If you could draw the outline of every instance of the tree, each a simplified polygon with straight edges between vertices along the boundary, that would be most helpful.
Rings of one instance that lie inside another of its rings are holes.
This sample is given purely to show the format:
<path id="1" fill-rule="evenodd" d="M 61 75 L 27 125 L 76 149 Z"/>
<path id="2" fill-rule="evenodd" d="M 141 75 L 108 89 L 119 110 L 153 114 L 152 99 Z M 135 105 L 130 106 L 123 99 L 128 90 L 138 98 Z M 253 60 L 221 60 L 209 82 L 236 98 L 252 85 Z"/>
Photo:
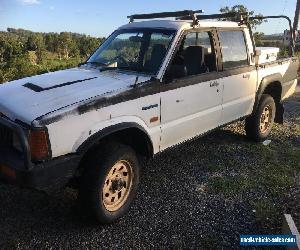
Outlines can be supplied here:
<path id="1" fill-rule="evenodd" d="M 59 55 L 61 61 L 62 57 L 68 60 L 70 56 L 70 52 L 74 49 L 75 44 L 71 37 L 70 33 L 66 32 L 61 32 L 58 38 L 57 51 Z"/>
<path id="2" fill-rule="evenodd" d="M 55 52 L 56 50 L 56 45 L 58 38 L 58 34 L 56 33 L 46 33 L 44 37 L 46 49 L 51 52 Z"/>
<path id="3" fill-rule="evenodd" d="M 44 39 L 42 34 L 38 33 L 34 33 L 28 37 L 27 44 L 27 50 L 31 50 L 35 51 L 38 63 L 42 62 L 45 52 L 45 44 Z"/>
<path id="4" fill-rule="evenodd" d="M 254 11 L 250 11 L 243 5 L 234 5 L 233 7 L 229 7 L 227 6 L 220 9 L 220 12 L 223 13 L 247 13 L 251 16 L 260 17 L 262 17 L 262 14 L 260 14 L 254 15 Z M 256 29 L 256 27 L 264 22 L 266 22 L 266 20 L 256 19 L 254 20 L 250 20 L 249 22 L 250 24 L 252 29 Z"/>
<path id="5" fill-rule="evenodd" d="M 254 36 L 255 43 L 256 41 L 256 46 L 263 46 L 263 45 L 262 41 L 265 35 L 263 32 L 256 32 L 252 35 Z"/>
<path id="6" fill-rule="evenodd" d="M 33 32 L 28 30 L 11 28 L 7 28 L 7 31 L 0 31 L 0 83 L 24 77 L 47 72 L 76 66 L 90 56 L 93 51 L 103 42 L 104 38 L 95 38 L 82 34 L 66 32 L 58 33 L 49 33 Z M 56 60 L 59 56 L 60 61 Z"/>
<path id="7" fill-rule="evenodd" d="M 85 57 L 89 57 L 96 49 L 101 44 L 103 40 L 101 38 L 99 39 L 88 36 L 83 36 L 77 40 L 78 45 L 77 45 L 80 50 L 80 54 Z"/>
<path id="8" fill-rule="evenodd" d="M 16 57 L 18 57 L 24 54 L 25 52 L 24 48 L 24 44 L 21 44 L 23 43 L 19 41 L 17 37 L 13 37 L 9 36 L 8 37 L 4 36 L 0 36 L 0 63 L 2 62 L 6 64 L 9 64 L 12 59 Z"/>

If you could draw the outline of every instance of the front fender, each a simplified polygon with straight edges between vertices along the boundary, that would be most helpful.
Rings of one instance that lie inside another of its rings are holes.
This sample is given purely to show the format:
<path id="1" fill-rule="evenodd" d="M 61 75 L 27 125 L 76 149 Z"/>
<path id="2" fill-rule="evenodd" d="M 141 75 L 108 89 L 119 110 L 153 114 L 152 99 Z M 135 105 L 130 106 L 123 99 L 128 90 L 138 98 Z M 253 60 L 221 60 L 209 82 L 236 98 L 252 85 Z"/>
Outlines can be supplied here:
<path id="1" fill-rule="evenodd" d="M 107 121 L 95 126 L 81 136 L 78 140 L 74 146 L 73 150 L 79 153 L 80 154 L 84 154 L 92 147 L 98 142 L 105 137 L 115 132 L 130 128 L 134 128 L 138 129 L 144 133 L 148 138 L 148 142 L 152 148 L 150 149 L 153 150 L 153 142 L 149 131 L 145 124 L 142 122 L 137 118 L 133 119 L 116 119 Z"/>

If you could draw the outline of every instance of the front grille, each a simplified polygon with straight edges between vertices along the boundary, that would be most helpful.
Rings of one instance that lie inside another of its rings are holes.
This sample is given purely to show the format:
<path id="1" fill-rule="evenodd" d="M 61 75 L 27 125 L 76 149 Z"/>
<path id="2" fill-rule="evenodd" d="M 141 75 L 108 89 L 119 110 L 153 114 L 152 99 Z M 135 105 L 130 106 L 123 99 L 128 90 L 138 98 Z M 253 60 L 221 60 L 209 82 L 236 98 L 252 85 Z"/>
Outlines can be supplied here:
<path id="1" fill-rule="evenodd" d="M 13 148 L 18 151 L 21 152 L 23 151 L 22 148 L 19 138 L 13 130 L 1 124 L 0 125 L 0 147 L 11 148 Z"/>
<path id="2" fill-rule="evenodd" d="M 14 136 L 13 135 L 13 131 L 10 129 L 0 124 L 0 146 L 13 146 L 13 140 Z"/>

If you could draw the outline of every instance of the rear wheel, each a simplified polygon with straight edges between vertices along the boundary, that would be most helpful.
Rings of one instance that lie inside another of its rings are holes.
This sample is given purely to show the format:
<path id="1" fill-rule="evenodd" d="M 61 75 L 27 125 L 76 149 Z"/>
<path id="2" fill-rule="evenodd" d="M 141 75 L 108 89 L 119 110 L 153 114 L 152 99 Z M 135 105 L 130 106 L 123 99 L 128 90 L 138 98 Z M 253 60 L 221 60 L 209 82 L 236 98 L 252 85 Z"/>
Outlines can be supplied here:
<path id="1" fill-rule="evenodd" d="M 131 203 L 135 196 L 139 180 L 139 163 L 136 155 L 132 148 L 128 146 L 120 144 L 114 144 L 105 147 L 105 150 L 96 151 L 86 163 L 85 166 L 85 170 L 81 179 L 80 190 L 80 200 L 87 213 L 93 216 L 101 223 L 111 223 L 113 222 L 125 214 L 129 209 Z"/>
<path id="2" fill-rule="evenodd" d="M 261 98 L 259 105 L 256 112 L 246 119 L 245 126 L 246 133 L 248 137 L 256 141 L 261 141 L 267 138 L 271 131 L 274 121 L 276 110 L 276 106 L 274 100 L 270 95 L 264 94 Z"/>

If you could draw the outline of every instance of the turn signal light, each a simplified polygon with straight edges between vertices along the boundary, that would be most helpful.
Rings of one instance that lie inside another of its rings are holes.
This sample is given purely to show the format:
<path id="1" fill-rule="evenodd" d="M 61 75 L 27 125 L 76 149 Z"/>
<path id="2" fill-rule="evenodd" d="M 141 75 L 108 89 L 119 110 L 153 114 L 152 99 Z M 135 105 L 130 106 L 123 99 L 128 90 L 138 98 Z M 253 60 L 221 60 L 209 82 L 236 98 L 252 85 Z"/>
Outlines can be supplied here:
<path id="1" fill-rule="evenodd" d="M 12 169 L 4 165 L 0 165 L 0 174 L 1 172 L 4 176 L 14 179 L 16 179 L 16 174 L 15 170 Z"/>
<path id="2" fill-rule="evenodd" d="M 39 130 L 32 130 L 30 131 L 29 140 L 29 144 L 31 152 L 31 157 L 34 161 L 47 159 L 49 156 L 49 149 L 47 132 L 46 131 L 42 129 L 37 129 Z"/>

